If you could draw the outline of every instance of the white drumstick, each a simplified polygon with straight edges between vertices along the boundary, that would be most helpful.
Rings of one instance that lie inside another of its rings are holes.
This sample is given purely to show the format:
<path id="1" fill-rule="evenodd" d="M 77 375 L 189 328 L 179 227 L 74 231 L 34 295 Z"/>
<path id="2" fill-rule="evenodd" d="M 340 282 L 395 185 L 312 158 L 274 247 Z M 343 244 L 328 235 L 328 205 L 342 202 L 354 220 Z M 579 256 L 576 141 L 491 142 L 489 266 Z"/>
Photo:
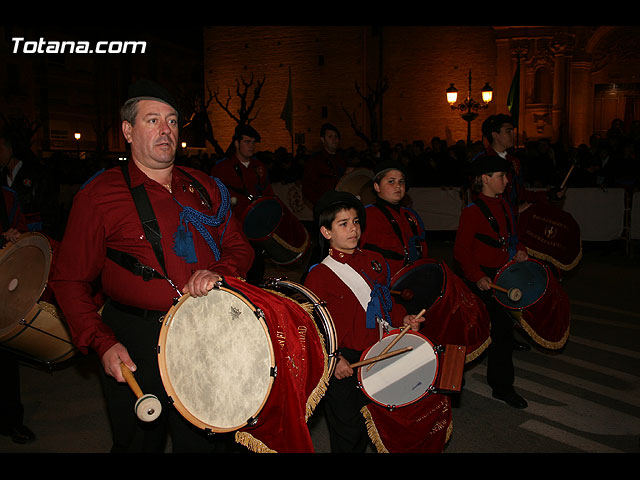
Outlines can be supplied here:
<path id="1" fill-rule="evenodd" d="M 150 422 L 158 418 L 162 410 L 161 404 L 159 400 L 156 396 L 149 394 L 144 395 L 138 384 L 129 368 L 122 362 L 120 365 L 124 377 L 127 383 L 138 399 L 136 402 L 134 409 L 139 419 L 145 422 Z"/>

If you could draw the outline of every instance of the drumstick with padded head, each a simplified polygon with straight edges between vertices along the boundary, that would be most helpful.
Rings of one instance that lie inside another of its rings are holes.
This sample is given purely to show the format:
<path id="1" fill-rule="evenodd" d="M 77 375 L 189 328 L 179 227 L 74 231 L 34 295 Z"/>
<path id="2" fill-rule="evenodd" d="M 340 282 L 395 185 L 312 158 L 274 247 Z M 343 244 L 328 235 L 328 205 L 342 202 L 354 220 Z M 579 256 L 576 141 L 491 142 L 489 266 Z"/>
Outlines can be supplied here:
<path id="1" fill-rule="evenodd" d="M 490 287 L 501 292 L 506 293 L 509 300 L 516 302 L 522 298 L 522 293 L 520 289 L 516 288 L 510 288 L 508 289 L 504 287 L 490 283 Z"/>
<path id="2" fill-rule="evenodd" d="M 150 422 L 158 418 L 162 410 L 161 404 L 159 400 L 156 396 L 149 394 L 144 394 L 135 379 L 132 371 L 122 362 L 120 365 L 124 377 L 127 383 L 138 399 L 136 402 L 134 409 L 139 419 L 145 422 Z"/>
<path id="3" fill-rule="evenodd" d="M 382 354 L 382 353 L 376 356 L 351 364 L 350 365 L 351 368 L 354 368 L 375 363 L 376 362 L 384 359 L 393 357 L 406 352 L 411 351 L 413 347 L 409 346 L 403 348 Z"/>
<path id="4" fill-rule="evenodd" d="M 399 334 L 393 340 L 390 344 L 385 347 L 381 353 L 383 355 L 390 351 L 395 345 L 407 332 L 412 325 L 408 324 L 403 327 L 403 328 Z M 416 319 L 422 317 L 426 311 L 426 309 L 422 309 L 416 317 Z M 372 365 L 369 365 L 368 369 L 372 368 Z"/>
<path id="5" fill-rule="evenodd" d="M 413 299 L 414 295 L 413 291 L 409 289 L 404 289 L 402 290 L 392 290 L 389 292 L 393 295 L 395 295 L 400 296 L 403 300 L 410 301 Z"/>

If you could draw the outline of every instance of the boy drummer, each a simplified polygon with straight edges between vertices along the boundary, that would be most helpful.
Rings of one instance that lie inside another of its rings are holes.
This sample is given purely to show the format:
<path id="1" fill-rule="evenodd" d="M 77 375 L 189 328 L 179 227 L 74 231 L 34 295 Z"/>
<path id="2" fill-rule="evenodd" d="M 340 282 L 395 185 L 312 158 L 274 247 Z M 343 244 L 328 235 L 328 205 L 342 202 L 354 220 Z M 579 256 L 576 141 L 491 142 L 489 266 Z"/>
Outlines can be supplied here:
<path id="1" fill-rule="evenodd" d="M 359 360 L 363 351 L 378 341 L 384 328 L 410 324 L 412 330 L 418 330 L 423 319 L 407 313 L 403 306 L 394 304 L 388 291 L 388 267 L 382 255 L 358 248 L 365 209 L 355 196 L 346 192 L 329 191 L 318 201 L 314 212 L 320 228 L 322 248 L 329 244 L 328 254 L 321 263 L 311 268 L 304 284 L 325 302 L 335 324 L 340 352 L 340 356 L 325 397 L 325 413 L 329 427 L 332 452 L 365 452 L 368 443 L 367 430 L 361 410 L 369 401 L 357 386 L 357 373 L 350 365 Z"/>
<path id="2" fill-rule="evenodd" d="M 482 155 L 472 162 L 471 170 L 475 178 L 472 187 L 477 195 L 476 201 L 462 210 L 454 247 L 454 257 L 460 266 L 464 276 L 469 282 L 473 291 L 485 302 L 491 318 L 491 345 L 489 349 L 487 372 L 487 381 L 492 388 L 494 397 L 503 401 L 515 408 L 527 408 L 527 401 L 516 393 L 514 387 L 514 369 L 512 357 L 513 347 L 513 321 L 508 313 L 493 298 L 490 285 L 498 270 L 513 258 L 519 262 L 526 261 L 528 257 L 525 247 L 518 242 L 513 213 L 508 203 L 502 195 L 508 183 L 507 176 L 509 165 L 507 161 L 496 155 Z"/>

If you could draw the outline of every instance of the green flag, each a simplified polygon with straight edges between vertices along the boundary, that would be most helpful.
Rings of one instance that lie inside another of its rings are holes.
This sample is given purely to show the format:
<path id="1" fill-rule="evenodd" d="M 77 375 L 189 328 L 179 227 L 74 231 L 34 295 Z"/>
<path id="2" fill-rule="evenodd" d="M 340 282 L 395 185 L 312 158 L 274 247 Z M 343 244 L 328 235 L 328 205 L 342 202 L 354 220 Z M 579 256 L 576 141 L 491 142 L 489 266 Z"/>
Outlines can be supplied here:
<path id="1" fill-rule="evenodd" d="M 507 99 L 507 106 L 512 118 L 515 128 L 518 124 L 519 112 L 520 86 L 520 63 L 518 58 L 518 65 L 511 84 Z"/>
<path id="2" fill-rule="evenodd" d="M 287 95 L 283 109 L 280 117 L 285 123 L 286 128 L 292 135 L 293 131 L 293 101 L 292 94 L 291 75 L 291 71 L 289 67 L 289 83 Z"/>

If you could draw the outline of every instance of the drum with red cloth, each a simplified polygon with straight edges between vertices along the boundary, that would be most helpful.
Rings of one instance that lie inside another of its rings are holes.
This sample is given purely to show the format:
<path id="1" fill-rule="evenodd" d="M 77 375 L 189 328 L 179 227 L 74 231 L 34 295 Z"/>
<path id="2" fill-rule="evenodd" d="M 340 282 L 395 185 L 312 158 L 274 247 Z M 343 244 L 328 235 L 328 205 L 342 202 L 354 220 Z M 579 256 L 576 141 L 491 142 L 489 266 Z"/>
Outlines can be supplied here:
<path id="1" fill-rule="evenodd" d="M 314 319 L 296 302 L 285 296 L 275 294 L 234 278 L 226 278 L 204 297 L 182 296 L 166 315 L 160 332 L 158 358 L 162 381 L 173 404 L 186 420 L 207 432 L 235 432 L 236 441 L 254 452 L 313 452 L 313 446 L 306 422 L 326 390 L 328 379 L 328 359 Z"/>
<path id="2" fill-rule="evenodd" d="M 7 349 L 39 363 L 49 364 L 62 362 L 75 355 L 76 350 L 72 343 L 70 332 L 62 314 L 54 302 L 53 293 L 48 284 L 50 274 L 54 260 L 53 241 L 41 233 L 23 233 L 17 241 L 6 245 L 0 252 L 0 339 L 0 347 Z"/>
<path id="3" fill-rule="evenodd" d="M 289 265 L 297 261 L 305 254 L 309 247 L 309 233 L 295 215 L 275 196 L 255 198 L 243 213 L 242 223 L 244 232 L 252 243 L 264 251 L 267 256 L 275 263 L 281 265 Z"/>
<path id="4" fill-rule="evenodd" d="M 497 302 L 510 311 L 533 340 L 541 346 L 550 349 L 559 349 L 564 346 L 569 336 L 570 316 L 570 304 L 568 296 L 556 278 L 542 262 L 531 257 L 526 261 L 522 262 L 510 261 L 498 271 L 494 280 L 495 284 L 507 290 L 515 288 L 521 291 L 521 298 L 517 300 L 510 299 L 507 293 L 494 289 L 493 294 Z"/>
<path id="5" fill-rule="evenodd" d="M 451 420 L 450 399 L 442 391 L 460 391 L 464 364 L 464 346 L 451 346 L 445 350 L 436 346 L 421 333 L 409 331 L 403 335 L 400 330 L 392 330 L 378 342 L 362 353 L 361 361 L 366 362 L 386 352 L 405 352 L 358 367 L 358 382 L 363 392 L 372 402 L 363 409 L 370 437 L 379 452 L 406 453 L 441 453 L 450 434 Z"/>
<path id="6" fill-rule="evenodd" d="M 452 344 L 466 346 L 466 361 L 470 362 L 479 356 L 490 344 L 490 321 L 488 312 L 484 304 L 469 288 L 462 279 L 453 273 L 445 262 L 432 259 L 420 259 L 415 262 L 399 270 L 392 278 L 390 284 L 391 291 L 399 294 L 394 297 L 396 302 L 404 305 L 408 312 L 416 314 L 424 308 L 427 312 L 423 315 L 425 319 L 420 330 L 425 336 L 440 345 Z"/>
<path id="7" fill-rule="evenodd" d="M 372 171 L 367 168 L 357 168 L 341 177 L 335 188 L 336 191 L 342 191 L 351 193 L 360 199 L 364 206 L 375 203 L 376 197 L 373 185 L 373 180 L 374 176 Z"/>
<path id="8" fill-rule="evenodd" d="M 582 257 L 581 232 L 579 226 L 571 214 L 548 202 L 536 202 L 519 214 L 517 225 L 519 241 L 526 246 L 529 255 L 542 260 L 548 261 L 561 270 L 570 270 L 576 266 Z"/>

